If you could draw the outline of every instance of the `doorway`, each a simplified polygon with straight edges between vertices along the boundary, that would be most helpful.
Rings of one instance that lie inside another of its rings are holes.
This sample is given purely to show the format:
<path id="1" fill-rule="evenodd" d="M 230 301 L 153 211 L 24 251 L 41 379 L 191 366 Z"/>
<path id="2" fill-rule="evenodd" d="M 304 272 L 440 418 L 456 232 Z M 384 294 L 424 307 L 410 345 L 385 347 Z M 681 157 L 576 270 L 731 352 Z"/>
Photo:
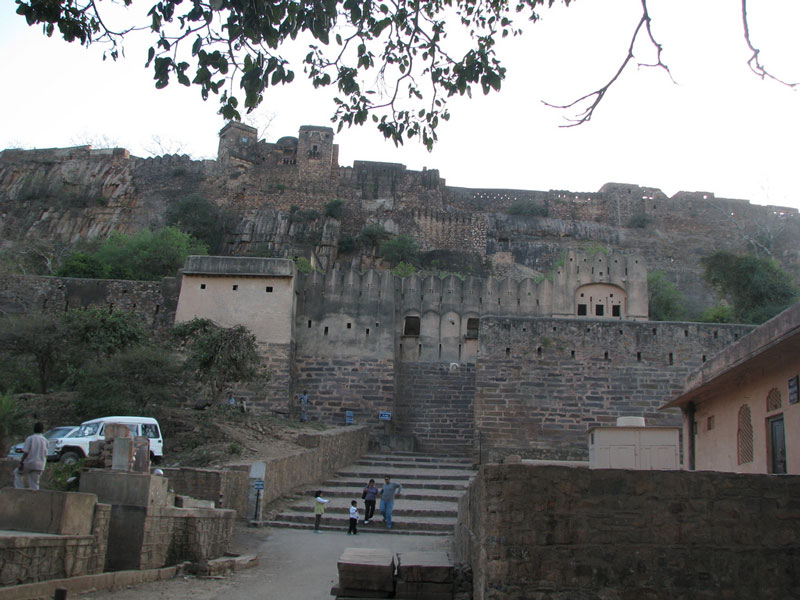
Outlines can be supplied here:
<path id="1" fill-rule="evenodd" d="M 770 472 L 774 474 L 784 474 L 787 472 L 786 457 L 786 452 L 783 415 L 768 419 L 768 427 L 770 442 Z"/>

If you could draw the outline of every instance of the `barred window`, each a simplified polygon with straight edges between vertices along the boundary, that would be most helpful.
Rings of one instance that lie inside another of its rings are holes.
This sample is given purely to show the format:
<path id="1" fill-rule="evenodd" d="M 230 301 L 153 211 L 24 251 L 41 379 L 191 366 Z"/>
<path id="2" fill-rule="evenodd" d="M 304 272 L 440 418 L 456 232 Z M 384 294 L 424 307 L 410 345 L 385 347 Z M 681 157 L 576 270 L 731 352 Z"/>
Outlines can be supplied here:
<path id="1" fill-rule="evenodd" d="M 781 392 L 776 388 L 772 388 L 769 392 L 767 396 L 766 406 L 766 410 L 769 412 L 777 410 L 781 408 L 782 403 Z"/>
<path id="2" fill-rule="evenodd" d="M 737 447 L 738 445 L 738 464 L 743 464 L 753 462 L 753 431 L 750 407 L 746 404 L 740 408 L 738 416 Z"/>

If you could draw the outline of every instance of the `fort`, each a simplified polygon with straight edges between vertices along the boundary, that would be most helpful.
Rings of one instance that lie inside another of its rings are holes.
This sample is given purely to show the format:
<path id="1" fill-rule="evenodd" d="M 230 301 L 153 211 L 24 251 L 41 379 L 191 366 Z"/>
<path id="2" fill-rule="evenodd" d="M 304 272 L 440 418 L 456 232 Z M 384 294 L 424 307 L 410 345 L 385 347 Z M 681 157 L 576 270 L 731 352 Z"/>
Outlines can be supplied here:
<path id="1" fill-rule="evenodd" d="M 595 192 L 468 189 L 448 186 L 437 170 L 410 171 L 400 164 L 357 161 L 350 167 L 340 167 L 333 129 L 308 125 L 272 144 L 257 140 L 256 129 L 232 122 L 221 130 L 217 160 L 194 161 L 183 155 L 141 159 L 122 149 L 94 150 L 89 147 L 42 150 L 6 150 L 0 153 L 0 234 L 5 249 L 47 241 L 54 247 L 92 238 L 164 225 L 167 206 L 190 195 L 206 197 L 235 215 L 221 257 L 192 257 L 178 276 L 157 283 L 10 275 L 0 277 L 0 309 L 5 313 L 56 311 L 94 304 L 135 311 L 157 330 L 198 314 L 228 325 L 240 321 L 255 332 L 271 378 L 265 394 L 248 398 L 255 410 L 285 410 L 300 391 L 309 393 L 311 418 L 343 423 L 349 411 L 357 422 L 373 425 L 375 438 L 385 434 L 425 451 L 470 453 L 488 461 L 511 454 L 534 458 L 586 458 L 585 432 L 589 427 L 613 423 L 618 416 L 644 416 L 650 424 L 678 425 L 679 413 L 657 411 L 664 399 L 680 391 L 685 375 L 751 329 L 744 325 L 649 322 L 646 273 L 659 269 L 685 293 L 693 315 L 716 299 L 701 277 L 700 259 L 722 248 L 740 252 L 759 245 L 787 268 L 797 268 L 800 227 L 797 209 L 752 205 L 744 200 L 716 198 L 711 192 L 680 192 L 669 198 L 656 188 L 610 182 Z M 346 254 L 338 251 L 342 238 L 356 236 L 366 224 L 379 224 L 392 234 L 408 234 L 419 244 L 427 272 L 450 271 L 449 275 L 393 276 L 369 248 Z M 538 204 L 546 216 L 511 215 L 508 209 L 522 199 Z M 290 259 L 304 255 L 317 269 L 310 274 L 299 273 Z M 326 203 L 342 199 L 341 218 L 323 217 Z M 266 250 L 273 258 L 247 256 L 255 247 Z M 380 412 L 392 413 L 390 424 L 377 421 Z M 298 210 L 313 216 L 298 220 Z"/>

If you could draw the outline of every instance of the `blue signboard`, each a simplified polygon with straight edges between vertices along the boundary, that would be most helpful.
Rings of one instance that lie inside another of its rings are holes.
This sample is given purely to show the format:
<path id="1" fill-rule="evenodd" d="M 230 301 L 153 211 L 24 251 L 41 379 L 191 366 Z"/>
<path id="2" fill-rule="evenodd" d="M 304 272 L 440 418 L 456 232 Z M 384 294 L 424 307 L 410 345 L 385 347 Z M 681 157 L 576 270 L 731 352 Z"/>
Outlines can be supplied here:
<path id="1" fill-rule="evenodd" d="M 347 425 L 352 425 L 354 422 L 354 415 L 353 411 L 346 411 L 346 417 L 345 421 Z"/>
<path id="2" fill-rule="evenodd" d="M 264 490 L 264 484 L 265 484 L 264 480 L 259 479 L 254 481 L 254 489 L 257 490 Z"/>
<path id="3" fill-rule="evenodd" d="M 385 411 L 383 411 L 379 413 L 379 420 L 386 421 L 391 421 L 391 412 Z"/>

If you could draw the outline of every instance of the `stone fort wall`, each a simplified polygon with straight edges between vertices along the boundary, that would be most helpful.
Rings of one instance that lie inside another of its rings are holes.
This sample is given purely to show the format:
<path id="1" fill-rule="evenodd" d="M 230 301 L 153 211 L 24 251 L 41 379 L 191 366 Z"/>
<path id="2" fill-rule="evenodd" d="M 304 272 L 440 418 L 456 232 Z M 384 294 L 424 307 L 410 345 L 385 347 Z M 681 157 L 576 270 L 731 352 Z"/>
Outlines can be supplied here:
<path id="1" fill-rule="evenodd" d="M 706 472 L 607 470 L 512 464 L 483 466 L 460 504 L 456 540 L 457 559 L 472 564 L 474 600 L 563 600 L 579 598 L 630 599 L 795 598 L 800 585 L 796 566 L 800 549 L 797 542 L 800 527 L 795 508 L 800 478 Z"/>

